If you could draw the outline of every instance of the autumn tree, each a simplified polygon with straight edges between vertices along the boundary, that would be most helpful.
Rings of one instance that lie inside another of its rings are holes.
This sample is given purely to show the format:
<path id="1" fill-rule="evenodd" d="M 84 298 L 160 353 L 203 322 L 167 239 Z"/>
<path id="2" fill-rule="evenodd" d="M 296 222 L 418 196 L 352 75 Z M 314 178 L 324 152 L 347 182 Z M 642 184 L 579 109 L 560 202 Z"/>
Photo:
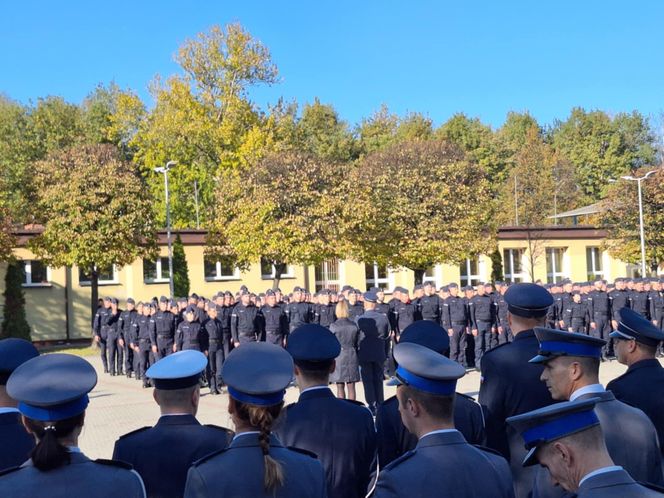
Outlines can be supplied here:
<path id="1" fill-rule="evenodd" d="M 8 263 L 5 278 L 3 319 L 0 328 L 0 338 L 4 338 L 13 337 L 27 340 L 31 340 L 30 336 L 31 330 L 26 318 L 25 307 L 25 298 L 22 286 L 25 278 L 22 262 L 13 260 Z"/>
<path id="2" fill-rule="evenodd" d="M 216 210 L 208 241 L 208 252 L 219 257 L 227 257 L 243 269 L 262 258 L 275 266 L 274 288 L 278 287 L 281 276 L 289 265 L 311 265 L 335 257 L 342 257 L 344 246 L 340 234 L 340 221 L 339 190 L 342 183 L 340 168 L 317 157 L 299 152 L 283 152 L 267 155 L 255 167 L 238 170 L 228 170 L 220 177 L 216 192 Z"/>
<path id="3" fill-rule="evenodd" d="M 173 244 L 172 250 L 173 250 L 172 258 L 173 266 L 173 284 L 175 296 L 180 297 L 188 297 L 190 290 L 190 282 L 189 278 L 188 265 L 184 248 L 180 234 L 178 233 Z"/>
<path id="4" fill-rule="evenodd" d="M 606 199 L 602 203 L 605 210 L 601 218 L 603 224 L 609 231 L 609 236 L 604 243 L 613 256 L 629 263 L 639 264 L 641 260 L 639 212 L 638 207 L 638 195 L 636 182 L 620 180 L 613 185 L 608 191 Z M 644 231 L 645 237 L 646 265 L 648 270 L 656 272 L 658 266 L 664 264 L 664 166 L 642 168 L 634 172 L 633 177 L 643 177 L 648 171 L 657 171 L 642 182 Z"/>
<path id="5" fill-rule="evenodd" d="M 417 283 L 421 282 L 426 269 L 437 263 L 459 263 L 466 258 L 490 250 L 493 246 L 494 232 L 492 203 L 490 201 L 489 184 L 484 170 L 468 161 L 461 149 L 446 142 L 421 140 L 397 143 L 368 155 L 349 171 L 344 191 L 343 214 L 343 237 L 349 244 L 351 258 L 368 263 L 376 262 L 393 268 L 404 267 L 413 269 Z"/>
<path id="6" fill-rule="evenodd" d="M 35 164 L 32 171 L 37 187 L 37 203 L 38 221 L 44 225 L 44 231 L 30 241 L 30 247 L 37 257 L 49 266 L 56 267 L 76 265 L 91 276 L 91 312 L 93 317 L 97 307 L 99 270 L 114 265 L 120 267 L 132 263 L 136 258 L 144 256 L 154 257 L 156 248 L 156 232 L 153 220 L 153 202 L 135 167 L 121 158 L 116 148 L 110 145 L 87 145 L 73 147 L 53 152 L 46 159 Z"/>

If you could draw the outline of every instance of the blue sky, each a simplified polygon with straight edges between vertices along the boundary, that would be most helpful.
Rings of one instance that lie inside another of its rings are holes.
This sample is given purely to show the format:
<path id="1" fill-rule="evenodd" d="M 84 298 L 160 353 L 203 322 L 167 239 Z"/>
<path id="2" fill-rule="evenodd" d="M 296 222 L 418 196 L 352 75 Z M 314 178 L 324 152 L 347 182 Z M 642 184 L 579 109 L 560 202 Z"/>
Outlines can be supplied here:
<path id="1" fill-rule="evenodd" d="M 342 118 L 353 124 L 385 104 L 394 112 L 422 111 L 439 125 L 456 112 L 463 112 L 499 127 L 508 111 L 530 111 L 542 124 L 565 118 L 573 106 L 617 112 L 636 110 L 656 118 L 664 108 L 664 44 L 661 37 L 664 1 L 538 1 L 340 1 L 172 1 L 54 2 L 25 0 L 4 3 L 0 17 L 0 92 L 24 102 L 48 95 L 59 95 L 78 103 L 98 82 L 116 81 L 121 87 L 130 87 L 149 101 L 148 84 L 157 73 L 166 76 L 179 70 L 172 57 L 181 42 L 214 25 L 238 21 L 269 47 L 283 79 L 279 85 L 254 90 L 251 97 L 261 106 L 282 96 L 302 103 L 318 98 L 335 106 Z"/>

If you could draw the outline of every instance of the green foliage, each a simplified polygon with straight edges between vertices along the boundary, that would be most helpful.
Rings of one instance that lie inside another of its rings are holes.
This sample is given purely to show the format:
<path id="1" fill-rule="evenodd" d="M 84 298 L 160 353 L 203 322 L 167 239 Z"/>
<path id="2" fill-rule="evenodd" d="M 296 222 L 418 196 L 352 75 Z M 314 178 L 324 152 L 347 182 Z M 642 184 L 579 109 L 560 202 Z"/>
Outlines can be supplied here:
<path id="1" fill-rule="evenodd" d="M 175 297 L 185 297 L 189 296 L 190 284 L 188 269 L 188 265 L 183 245 L 180 234 L 177 234 L 172 247 L 173 253 L 173 282 Z"/>
<path id="2" fill-rule="evenodd" d="M 390 113 L 386 105 L 382 105 L 381 108 L 368 118 L 362 120 L 357 130 L 362 154 L 367 154 L 384 148 L 394 142 L 399 120 L 398 116 Z"/>
<path id="3" fill-rule="evenodd" d="M 18 261 L 11 261 L 7 266 L 5 282 L 3 319 L 0 330 L 0 338 L 6 338 L 11 337 L 31 340 L 30 336 L 31 330 L 26 318 L 25 309 L 25 299 L 22 284 L 24 280 L 23 265 Z"/>
<path id="4" fill-rule="evenodd" d="M 503 266 L 503 262 L 502 257 L 500 250 L 496 247 L 494 251 L 491 253 L 490 257 L 492 264 L 491 281 L 495 283 L 495 282 L 504 280 Z"/>
<path id="5" fill-rule="evenodd" d="M 414 141 L 398 143 L 368 155 L 349 171 L 344 192 L 343 212 L 344 236 L 351 248 L 348 256 L 363 262 L 376 262 L 396 268 L 405 267 L 415 270 L 422 270 L 438 263 L 458 263 L 466 258 L 486 251 L 491 247 L 494 234 L 492 203 L 486 201 L 489 197 L 489 183 L 484 171 L 467 160 L 459 148 L 443 141 Z"/>
<path id="6" fill-rule="evenodd" d="M 358 154 L 358 147 L 352 134 L 349 130 L 347 124 L 340 119 L 335 109 L 330 105 L 321 104 L 319 100 L 315 99 L 314 103 L 305 105 L 302 112 L 302 116 L 297 126 L 302 145 L 300 149 L 326 160 L 345 162 L 355 159 Z"/>

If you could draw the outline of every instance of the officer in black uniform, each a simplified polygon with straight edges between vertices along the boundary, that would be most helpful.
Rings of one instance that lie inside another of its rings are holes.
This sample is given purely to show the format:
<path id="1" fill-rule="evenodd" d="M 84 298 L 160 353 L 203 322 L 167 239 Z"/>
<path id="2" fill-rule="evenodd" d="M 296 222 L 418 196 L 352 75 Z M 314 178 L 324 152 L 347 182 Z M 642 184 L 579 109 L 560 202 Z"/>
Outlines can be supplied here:
<path id="1" fill-rule="evenodd" d="M 296 381 L 301 393 L 298 402 L 287 406 L 285 415 L 275 430 L 280 441 L 286 445 L 310 451 L 317 455 L 325 470 L 328 489 L 328 498 L 364 498 L 370 486 L 371 475 L 376 472 L 376 434 L 371 413 L 361 403 L 336 398 L 328 386 L 330 373 L 334 371 L 336 357 L 340 354 L 341 348 L 339 341 L 328 329 L 316 324 L 307 324 L 297 329 L 290 335 L 287 348 L 294 360 Z"/>
<path id="2" fill-rule="evenodd" d="M 562 306 L 562 289 L 558 284 L 554 282 L 546 287 L 552 295 L 554 299 L 554 302 L 550 308 L 547 313 L 547 326 L 550 328 L 559 328 L 560 317 L 559 317 L 558 313 Z"/>
<path id="3" fill-rule="evenodd" d="M 607 346 L 604 347 L 602 359 L 606 359 L 608 352 L 608 347 L 609 335 L 611 331 L 611 325 L 610 320 L 612 315 L 611 306 L 611 300 L 608 294 L 605 290 L 605 282 L 597 279 L 594 283 L 594 289 L 589 292 L 587 302 L 589 306 L 590 324 L 590 334 L 594 337 L 607 341 Z"/>
<path id="4" fill-rule="evenodd" d="M 491 298 L 485 292 L 485 288 L 483 284 L 477 285 L 477 295 L 471 298 L 469 302 L 470 319 L 471 323 L 472 333 L 475 338 L 475 362 L 476 368 L 480 368 L 483 354 L 497 346 L 497 338 L 495 322 L 495 307 Z"/>
<path id="5" fill-rule="evenodd" d="M 198 314 L 195 306 L 189 305 L 185 311 L 185 321 L 179 325 L 175 335 L 175 340 L 174 351 L 192 350 L 201 351 L 207 356 L 209 352 L 209 338 L 207 332 L 197 318 Z"/>
<path id="6" fill-rule="evenodd" d="M 98 308 L 93 321 L 93 331 L 95 344 L 99 344 L 104 373 L 108 373 L 107 343 L 108 331 L 108 320 L 110 316 L 110 309 L 111 297 L 104 297 L 102 307 Z"/>
<path id="7" fill-rule="evenodd" d="M 243 289 L 240 293 L 240 303 L 235 306 L 232 312 L 231 319 L 231 334 L 234 347 L 238 347 L 241 343 L 254 342 L 259 341 L 260 335 L 260 322 L 258 308 L 251 303 L 249 292 Z"/>
<path id="8" fill-rule="evenodd" d="M 395 293 L 398 293 L 399 297 L 398 301 L 393 304 L 392 313 L 390 322 L 393 333 L 393 340 L 397 343 L 402 331 L 411 324 L 415 322 L 416 309 L 414 304 L 410 299 L 408 290 L 402 287 L 395 287 Z"/>
<path id="9" fill-rule="evenodd" d="M 108 327 L 107 338 L 107 343 L 110 368 L 110 373 L 112 376 L 119 375 L 123 375 L 123 355 L 124 347 L 121 333 L 119 320 L 121 315 L 121 310 L 118 309 L 118 300 L 115 298 L 111 298 L 110 313 L 107 320 Z"/>
<path id="10" fill-rule="evenodd" d="M 364 313 L 364 307 L 362 303 L 358 299 L 361 293 L 355 289 L 351 289 L 348 293 L 348 307 L 349 319 L 355 322 L 357 318 Z"/>
<path id="11" fill-rule="evenodd" d="M 521 441 L 517 434 L 507 427 L 506 419 L 511 416 L 527 412 L 553 403 L 550 393 L 540 379 L 543 368 L 539 365 L 530 364 L 529 360 L 538 353 L 539 344 L 532 329 L 536 326 L 543 326 L 546 322 L 546 314 L 553 301 L 551 294 L 540 285 L 529 283 L 518 283 L 510 286 L 505 295 L 508 306 L 508 319 L 514 335 L 514 341 L 495 348 L 484 355 L 482 362 L 479 401 L 483 408 L 486 422 L 487 445 L 503 454 L 509 460 L 514 478 L 516 498 L 526 498 L 531 489 L 534 473 L 532 469 L 522 469 L 521 464 L 525 452 Z"/>
<path id="12" fill-rule="evenodd" d="M 376 306 L 376 311 L 383 314 L 387 317 L 389 316 L 390 308 L 389 304 L 385 302 L 385 293 L 383 289 L 379 287 L 373 287 L 368 290 L 375 292 L 377 297 Z"/>
<path id="13" fill-rule="evenodd" d="M 643 316 L 647 319 L 650 319 L 649 313 L 650 309 L 649 294 L 645 292 L 643 279 L 640 279 L 635 282 L 634 290 L 631 294 L 630 308 Z"/>
<path id="14" fill-rule="evenodd" d="M 455 282 L 448 285 L 450 295 L 443 305 L 442 320 L 447 326 L 447 333 L 450 339 L 450 358 L 460 364 L 467 368 L 468 364 L 466 357 L 466 348 L 467 344 L 466 337 L 466 329 L 469 323 L 468 308 L 464 299 L 458 293 L 458 286 Z"/>
<path id="15" fill-rule="evenodd" d="M 136 379 L 143 381 L 143 388 L 149 387 L 145 373 L 150 363 L 150 353 L 153 347 L 156 347 L 156 338 L 152 335 L 153 326 L 151 314 L 154 305 L 147 303 L 142 306 L 143 310 L 142 314 L 137 316 L 132 325 L 133 330 L 132 335 L 136 342 L 132 346 L 138 359 Z"/>
<path id="16" fill-rule="evenodd" d="M 660 281 L 655 278 L 652 282 L 652 289 L 650 293 L 650 317 L 653 324 L 654 325 L 664 331 L 664 293 L 662 285 L 664 280 Z"/>
<path id="17" fill-rule="evenodd" d="M 401 420 L 399 412 L 399 404 L 397 398 L 393 396 L 380 405 L 376 417 L 376 427 L 378 435 L 378 441 L 379 461 L 381 468 L 387 465 L 415 447 L 417 443 L 417 438 L 408 432 Z M 454 424 L 468 442 L 472 444 L 483 444 L 485 438 L 484 419 L 480 405 L 473 398 L 457 392 L 455 396 L 454 415 Z M 425 321 L 418 321 L 406 328 L 402 333 L 400 343 L 415 343 L 433 350 L 440 354 L 444 354 L 449 348 L 449 341 L 443 330 L 434 323 Z M 392 379 L 389 384 L 395 383 Z"/>
<path id="18" fill-rule="evenodd" d="M 118 329 L 120 333 L 120 339 L 122 342 L 125 361 L 125 370 L 127 378 L 131 378 L 134 371 L 134 359 L 133 350 L 130 345 L 132 323 L 135 319 L 137 313 L 135 307 L 135 302 L 133 298 L 129 297 L 126 302 L 125 310 L 121 312 L 118 322 Z"/>
<path id="19" fill-rule="evenodd" d="M 506 283 L 502 282 L 496 282 L 497 294 L 495 299 L 498 340 L 499 345 L 507 343 L 513 340 L 512 332 L 507 319 L 508 305 L 504 298 L 504 295 L 508 287 Z M 556 308 L 552 305 L 551 310 Z"/>
<path id="20" fill-rule="evenodd" d="M 266 304 L 260 309 L 261 336 L 261 340 L 269 342 L 273 344 L 284 345 L 285 339 L 288 334 L 288 319 L 283 309 L 276 302 L 276 294 L 272 289 L 268 289 L 265 294 Z"/>
<path id="21" fill-rule="evenodd" d="M 293 291 L 293 298 L 290 303 L 286 306 L 285 311 L 289 324 L 289 332 L 293 331 L 300 326 L 304 324 L 309 323 L 313 320 L 313 314 L 311 305 L 305 301 L 305 290 L 298 286 L 296 286 Z"/>
<path id="22" fill-rule="evenodd" d="M 216 305 L 212 305 L 207 312 L 208 317 L 204 323 L 203 327 L 207 335 L 209 343 L 209 352 L 208 356 L 209 360 L 208 367 L 206 374 L 209 382 L 210 393 L 214 395 L 220 394 L 220 387 L 221 385 L 220 374 L 224 359 L 223 337 L 222 333 L 221 324 L 217 318 L 217 309 Z"/>
<path id="23" fill-rule="evenodd" d="M 0 471 L 23 464 L 29 457 L 31 452 L 35 445 L 34 437 L 28 433 L 22 423 L 17 401 L 8 396 L 6 389 L 7 382 L 12 372 L 22 364 L 40 354 L 31 342 L 16 338 L 0 339 L 0 440 L 2 444 L 0 448 Z"/>
<path id="24" fill-rule="evenodd" d="M 326 289 L 322 289 L 318 294 L 318 304 L 314 306 L 314 318 L 313 322 L 327 328 L 336 321 L 335 310 L 335 305 L 330 302 L 330 291 Z"/>
<path id="25" fill-rule="evenodd" d="M 235 305 L 233 296 L 230 291 L 225 291 L 223 295 L 223 305 L 219 308 L 218 306 L 218 319 L 221 324 L 223 338 L 224 358 L 226 358 L 234 346 L 232 338 L 231 327 L 231 318 Z"/>
<path id="26" fill-rule="evenodd" d="M 189 350 L 170 355 L 152 365 L 146 374 L 155 385 L 154 398 L 160 408 L 161 416 L 154 427 L 144 427 L 120 437 L 115 444 L 113 458 L 132 464 L 143 479 L 148 496 L 157 496 L 161 498 L 180 498 L 183 494 L 188 469 L 194 462 L 210 453 L 224 449 L 230 443 L 233 433 L 225 428 L 209 425 L 201 425 L 196 418 L 200 399 L 199 379 L 207 364 L 207 358 L 200 352 Z"/>
<path id="27" fill-rule="evenodd" d="M 175 332 L 175 318 L 168 309 L 168 300 L 165 296 L 161 296 L 159 300 L 159 309 L 152 318 L 151 324 L 152 328 L 151 332 L 153 337 L 154 344 L 152 350 L 156 361 L 174 352 Z"/>
<path id="28" fill-rule="evenodd" d="M 569 308 L 571 302 L 573 302 L 573 283 L 569 280 L 564 280 L 562 283 L 562 291 L 560 295 L 560 301 L 557 301 L 558 307 L 556 314 L 559 319 L 559 326 L 561 330 L 567 330 L 570 326 L 569 322 L 566 323 L 563 318 L 563 314 L 565 309 Z"/>
<path id="29" fill-rule="evenodd" d="M 567 326 L 567 331 L 570 332 L 581 333 L 586 334 L 586 325 L 589 321 L 590 317 L 588 307 L 582 300 L 580 292 L 574 290 L 572 302 L 568 303 L 562 314 L 563 321 Z"/>
<path id="30" fill-rule="evenodd" d="M 432 282 L 428 281 L 423 284 L 424 295 L 418 300 L 419 311 L 421 319 L 431 321 L 440 324 L 441 322 L 441 300 L 435 292 L 435 288 Z"/>

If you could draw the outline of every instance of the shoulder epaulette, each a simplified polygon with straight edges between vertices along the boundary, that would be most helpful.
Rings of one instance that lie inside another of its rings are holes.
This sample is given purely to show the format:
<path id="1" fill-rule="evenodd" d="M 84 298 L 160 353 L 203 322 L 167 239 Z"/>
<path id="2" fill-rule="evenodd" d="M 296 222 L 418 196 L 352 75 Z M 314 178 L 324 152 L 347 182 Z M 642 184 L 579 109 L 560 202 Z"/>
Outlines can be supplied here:
<path id="1" fill-rule="evenodd" d="M 151 426 L 147 426 L 140 428 L 125 434 L 119 437 L 121 438 L 118 439 L 123 439 L 127 437 L 152 428 Z"/>
<path id="2" fill-rule="evenodd" d="M 483 356 L 484 357 L 494 352 L 499 349 L 513 343 L 509 342 L 508 343 L 504 343 L 497 346 L 488 351 L 485 352 Z"/>
<path id="3" fill-rule="evenodd" d="M 664 493 L 664 487 L 654 484 L 647 482 L 637 481 L 641 486 L 654 490 L 660 493 Z"/>
<path id="4" fill-rule="evenodd" d="M 476 399 L 473 397 L 464 393 L 456 392 L 456 396 L 459 396 L 467 399 L 475 403 L 478 403 Z"/>
<path id="5" fill-rule="evenodd" d="M 474 447 L 484 452 L 494 454 L 503 458 L 505 457 L 500 453 L 500 452 L 496 450 L 482 445 L 474 444 L 472 445 Z"/>
<path id="6" fill-rule="evenodd" d="M 121 461 L 117 460 L 103 459 L 97 459 L 93 461 L 98 464 L 110 466 L 117 467 L 129 470 L 133 470 L 133 466 L 131 464 Z"/>
<path id="7" fill-rule="evenodd" d="M 390 470 L 397 466 L 411 457 L 416 454 L 416 450 L 415 449 L 407 452 L 396 459 L 394 460 L 386 466 L 385 466 L 383 470 Z"/>
<path id="8" fill-rule="evenodd" d="M 3 476 L 11 473 L 21 469 L 23 467 L 19 466 L 15 466 L 17 467 L 11 467 L 1 470 L 0 471 L 0 476 Z"/>
<path id="9" fill-rule="evenodd" d="M 315 453 L 301 448 L 293 447 L 289 446 L 288 449 L 295 452 L 306 455 L 315 459 L 318 460 L 318 455 Z"/>
<path id="10" fill-rule="evenodd" d="M 218 455 L 228 450 L 228 448 L 223 448 L 225 449 L 218 450 L 211 453 L 205 456 L 194 462 L 193 462 L 192 466 L 197 466 Z"/>
<path id="11" fill-rule="evenodd" d="M 231 435 L 231 437 L 235 435 L 235 432 L 227 428 L 220 426 L 219 426 L 212 424 L 205 424 L 206 427 L 209 427 L 218 430 L 222 431 L 230 435 Z"/>
<path id="12" fill-rule="evenodd" d="M 344 401 L 366 408 L 366 406 L 365 404 L 361 402 L 356 400 L 352 400 L 347 398 L 340 398 Z"/>

